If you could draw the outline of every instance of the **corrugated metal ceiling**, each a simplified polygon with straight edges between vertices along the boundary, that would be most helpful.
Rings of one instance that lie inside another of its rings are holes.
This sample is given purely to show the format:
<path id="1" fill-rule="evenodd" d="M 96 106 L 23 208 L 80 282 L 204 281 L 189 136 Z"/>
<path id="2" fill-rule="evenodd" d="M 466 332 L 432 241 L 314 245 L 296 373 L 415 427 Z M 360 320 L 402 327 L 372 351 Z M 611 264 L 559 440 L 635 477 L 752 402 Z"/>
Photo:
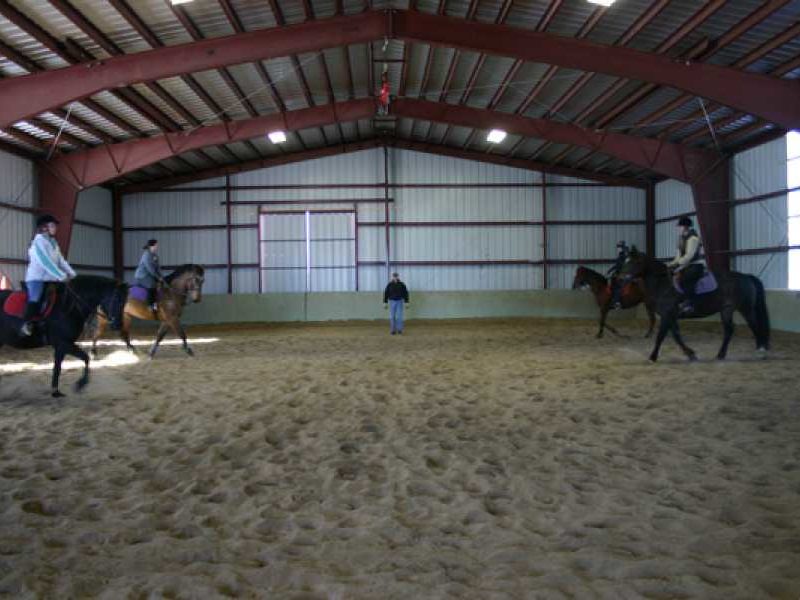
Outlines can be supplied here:
<path id="1" fill-rule="evenodd" d="M 390 40 L 384 53 L 381 42 L 370 44 L 330 49 L 321 53 L 265 61 L 262 66 L 289 111 L 313 105 L 329 103 L 328 76 L 336 101 L 369 96 L 369 80 L 377 88 L 384 58 L 391 61 L 388 70 L 393 92 L 399 91 L 404 70 L 406 95 L 455 103 L 465 100 L 469 106 L 488 107 L 515 61 L 491 56 L 481 62 L 478 54 Z M 141 83 L 132 88 L 180 128 L 190 126 L 178 107 L 189 112 L 193 120 L 209 124 L 225 118 L 246 120 L 250 115 L 219 70 L 190 75 L 213 104 L 200 97 L 183 78 L 175 77 L 156 82 L 163 94 Z M 193 41 L 177 14 L 185 15 L 205 39 L 236 33 L 218 0 L 196 0 L 176 9 L 163 0 L 136 0 L 127 4 L 161 44 L 169 46 Z M 563 1 L 545 30 L 556 35 L 577 36 L 594 15 L 598 19 L 585 38 L 598 43 L 615 44 L 654 2 L 650 0 L 625 0 L 605 10 L 581 0 Z M 526 114 L 572 122 L 617 80 L 598 74 L 552 115 L 551 110 L 583 73 L 559 68 L 531 102 Z M 73 116 L 120 142 L 134 135 L 159 134 L 159 125 L 128 97 L 104 91 L 91 99 L 129 127 L 124 129 L 84 103 L 73 103 Z M 307 15 L 302 0 L 277 0 L 281 15 L 276 16 L 264 0 L 228 0 L 245 31 L 276 27 L 278 22 L 301 23 L 310 17 L 325 18 L 335 15 L 339 5 L 335 0 L 310 0 L 312 15 Z M 9 4 L 59 42 L 69 39 L 93 57 L 109 56 L 100 44 L 46 0 L 10 0 Z M 152 48 L 128 19 L 107 0 L 70 0 L 73 7 L 125 54 Z M 793 0 L 709 58 L 712 63 L 729 66 L 800 20 L 800 0 Z M 763 5 L 760 0 L 730 0 L 711 13 L 668 52 L 673 57 L 706 39 L 714 41 Z M 629 47 L 652 52 L 703 6 L 694 0 L 673 0 L 627 43 Z M 400 120 L 395 135 L 479 150 L 486 146 L 482 133 L 463 128 Z M 45 70 L 68 66 L 63 58 L 0 15 L 0 40 Z M 363 139 L 375 134 L 370 123 L 357 123 L 299 132 L 282 151 L 287 152 Z M 504 0 L 421 0 L 412 4 L 417 10 L 463 18 L 474 8 L 475 20 L 495 23 L 506 6 Z M 164 162 L 171 171 L 186 172 L 188 163 L 205 166 L 230 163 L 232 154 L 244 161 L 255 157 L 254 147 L 266 157 L 276 150 L 267 141 L 254 139 L 252 144 L 231 144 L 226 152 L 215 149 Z M 278 109 L 257 65 L 243 64 L 226 69 L 257 114 L 272 114 Z M 515 112 L 549 69 L 547 65 L 523 63 L 498 101 L 495 110 Z M 625 130 L 679 96 L 676 90 L 661 88 L 609 122 L 614 130 Z M 633 130 L 638 134 L 657 135 L 676 122 L 675 140 L 704 126 L 701 120 L 679 127 L 681 121 L 698 116 L 696 100 L 661 117 L 656 125 Z M 550 3 L 539 0 L 521 0 L 512 3 L 504 23 L 528 29 L 538 28 Z M 795 37 L 751 65 L 750 70 L 768 72 L 800 55 L 800 37 Z M 1 135 L 4 141 L 32 149 L 24 134 L 49 143 L 54 135 L 30 122 Z M 587 154 L 578 148 L 564 155 L 560 145 L 550 143 L 536 160 L 559 159 L 568 165 Z M 631 81 L 591 114 L 596 118 L 618 104 L 642 85 Z M 73 137 L 64 140 L 68 150 L 71 140 L 97 145 L 101 139 L 72 122 L 64 130 Z M 542 147 L 542 141 L 530 140 L 518 145 L 511 137 L 506 148 L 516 147 L 515 157 L 529 157 Z M 0 76 L 15 77 L 28 73 L 7 58 L 0 58 Z M 752 123 L 752 118 L 743 116 L 721 127 L 722 137 Z M 348 0 L 341 3 L 343 14 L 354 14 L 366 9 L 365 1 Z M 369 4 L 373 9 L 408 8 L 409 2 L 384 0 Z M 48 114 L 40 118 L 52 131 L 64 123 L 58 115 Z M 584 166 L 591 168 L 606 161 L 593 156 Z M 716 109 L 713 116 L 728 117 L 733 111 Z M 709 146 L 713 141 L 706 136 L 699 141 Z M 786 76 L 798 77 L 800 68 Z"/>

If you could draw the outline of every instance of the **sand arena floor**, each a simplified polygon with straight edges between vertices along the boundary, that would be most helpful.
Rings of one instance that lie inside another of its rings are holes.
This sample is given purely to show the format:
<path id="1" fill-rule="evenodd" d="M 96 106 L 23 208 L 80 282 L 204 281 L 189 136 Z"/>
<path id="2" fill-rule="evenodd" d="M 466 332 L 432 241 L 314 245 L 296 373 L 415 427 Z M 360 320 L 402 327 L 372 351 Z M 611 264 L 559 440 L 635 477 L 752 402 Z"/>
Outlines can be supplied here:
<path id="1" fill-rule="evenodd" d="M 156 361 L 97 369 L 87 392 L 56 401 L 48 397 L 49 371 L 0 374 L 0 593 L 19 598 L 262 598 L 295 600 L 420 599 L 798 599 L 800 595 L 800 337 L 776 333 L 770 360 L 756 361 L 748 331 L 738 327 L 728 363 L 712 362 L 720 340 L 719 327 L 686 327 L 683 333 L 704 360 L 688 365 L 670 339 L 658 366 L 645 362 L 651 346 L 640 323 L 622 326 L 634 338 L 594 340 L 594 322 L 508 320 L 410 323 L 404 337 L 389 337 L 384 324 L 297 325 L 253 328 L 193 329 L 191 337 L 217 337 L 220 341 L 195 345 L 196 359 L 186 358 L 177 346 L 164 347 Z M 21 360 L 45 363 L 49 354 L 1 351 L 0 367 Z M 65 392 L 78 372 L 65 372 Z"/>

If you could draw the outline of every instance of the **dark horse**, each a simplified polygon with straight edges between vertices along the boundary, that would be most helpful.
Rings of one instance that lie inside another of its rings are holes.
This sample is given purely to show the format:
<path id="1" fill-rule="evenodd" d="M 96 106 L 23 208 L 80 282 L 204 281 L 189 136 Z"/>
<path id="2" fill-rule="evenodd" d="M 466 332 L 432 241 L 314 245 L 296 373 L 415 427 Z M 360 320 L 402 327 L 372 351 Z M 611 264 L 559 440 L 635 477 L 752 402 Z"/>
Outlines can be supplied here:
<path id="1" fill-rule="evenodd" d="M 611 308 L 612 295 L 608 279 L 599 273 L 583 266 L 579 266 L 576 271 L 572 288 L 576 289 L 588 286 L 591 290 L 600 309 L 600 329 L 595 337 L 602 338 L 606 327 L 614 334 L 620 336 L 616 329 L 606 323 L 607 315 Z M 644 302 L 649 318 L 649 328 L 645 337 L 650 337 L 653 333 L 655 322 L 655 313 L 652 299 L 648 297 L 642 285 L 637 281 L 631 281 L 623 285 L 620 301 L 623 309 L 632 308 Z"/>
<path id="2" fill-rule="evenodd" d="M 127 286 L 112 279 L 95 276 L 78 276 L 66 285 L 58 283 L 58 292 L 53 309 L 33 336 L 21 337 L 18 333 L 23 320 L 6 314 L 0 309 L 0 346 L 7 345 L 21 349 L 39 348 L 48 345 L 54 347 L 54 364 L 52 374 L 52 397 L 64 397 L 59 390 L 59 381 L 62 363 L 67 353 L 83 361 L 85 365 L 83 374 L 75 386 L 77 391 L 83 390 L 89 380 L 89 355 L 81 349 L 75 343 L 83 331 L 86 321 L 101 307 L 110 314 L 120 318 L 122 309 L 127 292 Z M 1 291 L 0 296 L 0 308 L 4 304 L 11 291 Z"/>
<path id="3" fill-rule="evenodd" d="M 202 298 L 202 288 L 204 281 L 204 267 L 186 263 L 165 278 L 168 285 L 160 290 L 155 314 L 148 304 L 134 298 L 129 295 L 125 303 L 122 321 L 121 336 L 128 349 L 135 352 L 130 340 L 130 331 L 133 318 L 161 322 L 155 341 L 149 352 L 151 359 L 156 353 L 159 345 L 170 329 L 182 339 L 184 351 L 190 356 L 194 354 L 188 344 L 185 332 L 179 320 L 186 303 L 199 303 Z M 93 342 L 91 352 L 97 358 L 97 340 L 102 334 L 108 321 L 106 312 L 101 308 L 97 312 L 96 324 L 91 337 Z"/>
<path id="4" fill-rule="evenodd" d="M 724 331 L 724 339 L 717 355 L 718 360 L 725 359 L 734 328 L 733 318 L 736 310 L 742 315 L 755 336 L 757 351 L 764 352 L 769 349 L 770 337 L 770 326 L 763 283 L 756 276 L 734 272 L 715 274 L 718 285 L 717 290 L 698 296 L 694 302 L 694 311 L 687 315 L 680 314 L 679 305 L 683 297 L 674 287 L 672 277 L 665 264 L 649 257 L 633 248 L 628 261 L 623 268 L 623 275 L 635 278 L 643 278 L 647 292 L 654 300 L 657 313 L 660 317 L 660 325 L 653 350 L 649 358 L 653 363 L 657 360 L 660 348 L 667 333 L 671 333 L 676 342 L 691 361 L 697 360 L 695 352 L 684 343 L 679 330 L 678 319 L 683 318 L 701 318 L 720 313 Z"/>

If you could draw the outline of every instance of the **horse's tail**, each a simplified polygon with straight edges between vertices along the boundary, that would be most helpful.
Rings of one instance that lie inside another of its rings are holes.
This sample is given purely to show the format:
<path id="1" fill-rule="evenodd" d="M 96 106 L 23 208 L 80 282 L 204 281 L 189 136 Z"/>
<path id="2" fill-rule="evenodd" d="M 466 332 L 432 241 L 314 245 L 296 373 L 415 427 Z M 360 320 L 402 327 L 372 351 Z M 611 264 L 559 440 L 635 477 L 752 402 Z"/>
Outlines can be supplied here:
<path id="1" fill-rule="evenodd" d="M 752 282 L 756 289 L 755 303 L 753 309 L 754 320 L 756 329 L 757 343 L 759 348 L 769 349 L 771 328 L 767 306 L 764 285 L 758 277 L 751 276 Z"/>

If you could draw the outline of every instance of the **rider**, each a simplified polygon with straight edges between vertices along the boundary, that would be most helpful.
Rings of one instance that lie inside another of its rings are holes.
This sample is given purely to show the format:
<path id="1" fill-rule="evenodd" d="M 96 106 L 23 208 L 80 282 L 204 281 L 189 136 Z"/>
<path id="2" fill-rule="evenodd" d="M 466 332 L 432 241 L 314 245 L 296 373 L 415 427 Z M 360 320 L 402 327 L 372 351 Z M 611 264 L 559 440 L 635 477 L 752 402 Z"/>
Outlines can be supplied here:
<path id="1" fill-rule="evenodd" d="M 55 238 L 58 222 L 53 216 L 43 215 L 36 220 L 36 233 L 30 245 L 28 253 L 30 259 L 25 278 L 28 297 L 24 317 L 24 322 L 20 329 L 20 336 L 30 336 L 33 331 L 31 320 L 39 313 L 41 302 L 47 282 L 64 282 L 75 277 L 76 273 L 63 257 Z"/>
<path id="2" fill-rule="evenodd" d="M 134 278 L 135 284 L 148 290 L 148 303 L 155 314 L 157 310 L 157 286 L 164 283 L 164 279 L 161 273 L 159 262 L 159 258 L 157 254 L 158 242 L 156 239 L 150 239 L 143 248 L 143 253 L 136 270 Z"/>
<path id="3" fill-rule="evenodd" d="M 680 312 L 685 313 L 690 312 L 694 309 L 695 291 L 695 285 L 703 276 L 705 271 L 703 259 L 701 255 L 702 244 L 699 236 L 693 227 L 692 219 L 685 216 L 678 221 L 678 225 L 680 234 L 677 253 L 674 259 L 666 265 L 674 271 L 674 277 L 679 280 L 684 292 L 685 299 L 680 306 Z"/>
<path id="4" fill-rule="evenodd" d="M 618 253 L 614 264 L 608 269 L 607 274 L 611 281 L 612 300 L 611 304 L 614 309 L 618 309 L 622 308 L 621 299 L 621 295 L 622 287 L 619 275 L 624 265 L 628 258 L 629 252 L 629 248 L 623 239 L 617 243 L 616 248 Z"/>

